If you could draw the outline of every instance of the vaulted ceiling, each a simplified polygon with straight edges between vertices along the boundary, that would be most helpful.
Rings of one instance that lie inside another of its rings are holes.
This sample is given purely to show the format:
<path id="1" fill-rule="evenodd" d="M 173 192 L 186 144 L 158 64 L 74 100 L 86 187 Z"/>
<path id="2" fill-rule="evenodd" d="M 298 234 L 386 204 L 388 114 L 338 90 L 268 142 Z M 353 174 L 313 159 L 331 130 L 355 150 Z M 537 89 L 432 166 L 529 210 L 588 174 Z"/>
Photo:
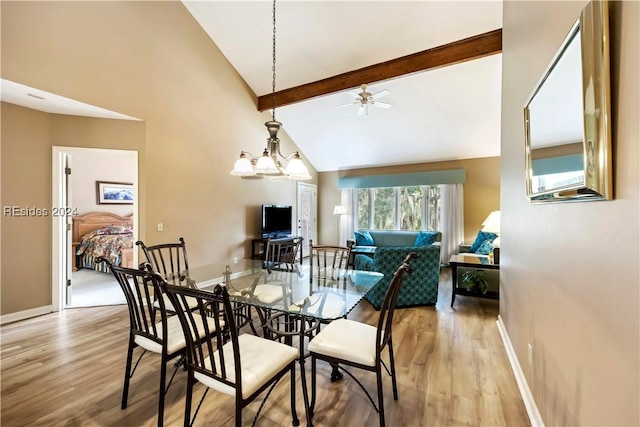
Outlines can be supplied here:
<path id="1" fill-rule="evenodd" d="M 279 0 L 277 6 L 276 119 L 282 122 L 284 129 L 319 172 L 354 168 L 496 156 L 500 155 L 501 52 L 495 49 L 495 37 L 502 26 L 502 1 L 331 1 Z M 186 7 L 254 92 L 263 110 L 271 106 L 272 62 L 272 1 L 192 1 L 182 0 Z M 48 98 L 55 98 L 51 112 L 106 117 L 116 114 L 40 91 Z M 390 94 L 378 100 L 392 105 L 387 109 L 369 106 L 365 114 L 358 115 L 359 105 L 335 108 L 353 102 L 361 84 L 369 84 L 368 91 L 374 94 L 386 90 Z M 2 81 L 2 100 L 28 106 L 34 89 Z M 485 35 L 469 49 L 463 49 L 462 56 L 474 57 L 473 50 L 484 51 L 478 58 L 461 62 L 456 59 L 461 53 L 450 47 L 458 41 Z M 292 88 L 297 102 L 289 103 L 281 92 Z M 244 147 L 247 151 L 260 152 L 264 147 L 264 141 L 255 141 L 255 146 Z M 450 62 L 455 65 L 433 66 Z M 393 61 L 408 56 L 409 60 Z"/>
<path id="2" fill-rule="evenodd" d="M 363 167 L 496 156 L 500 153 L 501 53 L 494 54 L 451 65 L 414 72 L 396 77 L 385 71 L 390 65 L 375 68 L 376 73 L 358 73 L 334 79 L 330 85 L 317 84 L 314 88 L 331 86 L 327 93 L 276 108 L 276 118 L 318 171 L 327 171 Z M 502 1 L 278 1 L 276 16 L 276 91 L 293 88 L 445 45 L 481 34 L 494 32 L 502 27 Z M 270 106 L 272 75 L 272 1 L 192 1 L 182 0 L 187 8 L 242 77 L 261 100 L 263 108 Z M 393 105 L 388 110 L 369 105 L 367 114 L 357 115 L 359 105 L 337 108 L 354 100 L 349 91 L 357 90 L 361 84 L 369 84 L 368 91 L 374 93 L 387 89 L 390 94 L 378 100 Z M 259 151 L 263 148 L 259 140 L 254 147 L 246 147 L 250 151 Z"/>

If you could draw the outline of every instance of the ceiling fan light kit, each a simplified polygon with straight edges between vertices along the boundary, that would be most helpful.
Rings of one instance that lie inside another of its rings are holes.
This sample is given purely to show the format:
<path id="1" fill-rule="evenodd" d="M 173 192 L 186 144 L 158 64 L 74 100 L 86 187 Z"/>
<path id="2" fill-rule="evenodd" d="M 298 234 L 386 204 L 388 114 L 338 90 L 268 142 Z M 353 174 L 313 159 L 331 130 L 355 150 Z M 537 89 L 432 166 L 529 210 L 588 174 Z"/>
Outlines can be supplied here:
<path id="1" fill-rule="evenodd" d="M 267 146 L 264 150 L 262 156 L 255 156 L 248 152 L 242 151 L 231 172 L 232 175 L 239 176 L 246 179 L 260 179 L 266 176 L 273 178 L 286 178 L 298 180 L 308 180 L 312 178 L 306 166 L 297 151 L 289 155 L 283 155 L 280 150 L 280 142 L 276 135 L 283 124 L 275 120 L 275 98 L 276 76 L 276 0 L 273 0 L 272 17 L 273 25 L 272 48 L 272 120 L 265 122 L 269 135 L 267 142 Z M 278 157 L 288 162 L 286 167 L 283 166 Z"/>
<path id="2" fill-rule="evenodd" d="M 357 114 L 359 116 L 364 115 L 368 115 L 368 107 L 371 105 L 382 108 L 389 109 L 392 105 L 388 103 L 377 101 L 377 99 L 388 95 L 391 93 L 385 89 L 374 94 L 367 91 L 368 84 L 362 84 L 360 88 L 360 92 L 354 91 L 347 92 L 356 98 L 355 100 L 349 103 L 337 106 L 336 108 L 341 108 L 353 105 L 358 105 L 359 107 Z"/>

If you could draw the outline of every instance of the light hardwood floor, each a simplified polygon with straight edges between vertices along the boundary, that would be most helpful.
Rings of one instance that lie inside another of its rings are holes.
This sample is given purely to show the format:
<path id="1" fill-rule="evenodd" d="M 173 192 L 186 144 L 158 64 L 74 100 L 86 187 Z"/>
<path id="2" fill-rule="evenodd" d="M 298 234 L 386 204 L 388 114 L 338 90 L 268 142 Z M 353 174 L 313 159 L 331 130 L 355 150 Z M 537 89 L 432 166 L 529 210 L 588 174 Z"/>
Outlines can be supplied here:
<path id="1" fill-rule="evenodd" d="M 125 306 L 68 309 L 60 314 L 51 314 L 2 327 L 1 374 L 1 425 L 6 426 L 139 426 L 154 426 L 156 422 L 159 355 L 145 355 L 131 383 L 128 409 L 120 409 L 128 330 L 128 316 Z M 442 269 L 437 306 L 397 309 L 394 327 L 394 344 L 398 377 L 399 401 L 392 400 L 390 378 L 385 375 L 385 407 L 387 426 L 529 426 L 529 421 L 497 329 L 498 302 L 461 296 L 457 297 L 454 309 L 450 308 L 450 269 Z M 328 382 L 329 366 L 319 363 L 318 398 L 314 420 L 316 426 L 369 426 L 378 424 L 378 418 L 366 397 L 349 377 L 335 383 Z M 196 420 L 196 425 L 233 426 L 234 422 L 233 399 L 211 390 Z M 291 425 L 288 392 L 289 377 L 285 377 L 271 395 L 257 422 L 258 426 Z M 177 426 L 183 422 L 185 373 L 179 370 L 167 395 L 164 425 Z M 348 317 L 373 324 L 378 313 L 364 300 Z M 243 424 L 249 426 L 259 405 L 260 399 L 243 410 Z M 355 371 L 370 391 L 375 392 L 375 375 Z M 303 426 L 304 420 L 302 394 L 299 384 L 297 410 Z M 194 399 L 198 399 L 203 387 L 197 385 Z M 311 368 L 307 362 L 308 379 Z"/>

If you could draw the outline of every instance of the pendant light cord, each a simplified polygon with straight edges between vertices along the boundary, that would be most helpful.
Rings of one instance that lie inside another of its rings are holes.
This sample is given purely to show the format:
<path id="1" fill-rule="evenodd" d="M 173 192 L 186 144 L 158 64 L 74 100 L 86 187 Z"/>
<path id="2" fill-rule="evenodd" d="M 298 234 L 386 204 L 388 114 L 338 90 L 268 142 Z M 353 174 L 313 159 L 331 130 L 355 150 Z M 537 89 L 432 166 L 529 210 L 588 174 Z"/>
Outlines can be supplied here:
<path id="1" fill-rule="evenodd" d="M 275 99 L 276 77 L 276 0 L 273 0 L 273 18 L 272 16 L 273 24 L 272 49 L 272 120 L 275 121 Z"/>

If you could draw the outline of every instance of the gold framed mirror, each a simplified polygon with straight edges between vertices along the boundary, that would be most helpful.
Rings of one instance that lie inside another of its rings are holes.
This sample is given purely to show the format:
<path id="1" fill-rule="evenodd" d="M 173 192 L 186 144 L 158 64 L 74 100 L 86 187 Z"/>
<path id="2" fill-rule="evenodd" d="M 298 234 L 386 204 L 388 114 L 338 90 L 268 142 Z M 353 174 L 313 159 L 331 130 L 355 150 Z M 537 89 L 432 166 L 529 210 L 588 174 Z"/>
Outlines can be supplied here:
<path id="1" fill-rule="evenodd" d="M 609 17 L 607 1 L 592 1 L 584 8 L 530 96 L 524 108 L 526 175 L 527 196 L 531 202 L 551 202 L 605 200 L 613 199 L 612 175 L 609 51 Z"/>

